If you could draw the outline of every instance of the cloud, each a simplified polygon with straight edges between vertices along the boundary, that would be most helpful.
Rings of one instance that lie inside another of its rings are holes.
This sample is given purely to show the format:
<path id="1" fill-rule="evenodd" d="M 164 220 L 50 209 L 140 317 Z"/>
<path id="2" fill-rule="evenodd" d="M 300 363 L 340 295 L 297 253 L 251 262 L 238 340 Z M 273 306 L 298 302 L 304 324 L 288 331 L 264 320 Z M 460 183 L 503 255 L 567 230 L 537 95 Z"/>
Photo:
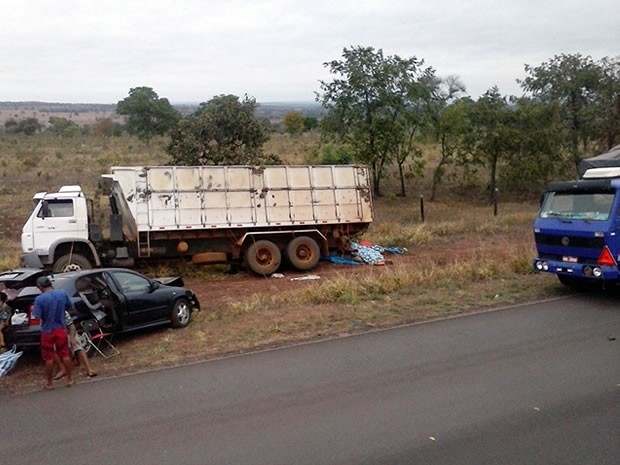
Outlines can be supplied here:
<path id="1" fill-rule="evenodd" d="M 253 95 L 259 101 L 312 100 L 321 80 L 330 78 L 322 63 L 341 58 L 343 48 L 357 45 L 381 48 L 385 53 L 422 58 L 441 75 L 458 74 L 474 97 L 496 84 L 504 94 L 519 92 L 515 79 L 523 77 L 525 63 L 538 64 L 560 53 L 581 53 L 597 59 L 616 54 L 620 42 L 616 1 L 591 0 L 585 10 L 581 1 L 567 0 L 559 7 L 556 1 L 511 0 L 500 3 L 488 0 L 469 1 L 439 0 L 432 2 L 417 0 L 308 1 L 184 0 L 174 3 L 157 0 L 108 1 L 100 2 L 29 0 L 4 9 L 0 39 L 5 46 L 0 53 L 3 71 L 0 75 L 1 100 L 29 100 L 113 103 L 125 97 L 131 87 L 149 86 L 172 102 L 200 102 L 222 93 Z"/>

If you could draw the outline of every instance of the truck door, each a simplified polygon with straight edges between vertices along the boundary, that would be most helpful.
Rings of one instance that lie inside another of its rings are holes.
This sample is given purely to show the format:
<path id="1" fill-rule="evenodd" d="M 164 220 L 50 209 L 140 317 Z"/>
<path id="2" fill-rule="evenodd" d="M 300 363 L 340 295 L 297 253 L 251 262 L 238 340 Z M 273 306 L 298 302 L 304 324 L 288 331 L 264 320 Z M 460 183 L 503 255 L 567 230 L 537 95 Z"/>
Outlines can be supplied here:
<path id="1" fill-rule="evenodd" d="M 41 255 L 47 255 L 50 248 L 54 243 L 64 240 L 77 239 L 87 239 L 88 233 L 86 214 L 77 214 L 80 209 L 76 207 L 74 198 L 57 198 L 44 200 L 39 203 L 38 210 L 32 220 L 33 238 L 34 249 Z"/>

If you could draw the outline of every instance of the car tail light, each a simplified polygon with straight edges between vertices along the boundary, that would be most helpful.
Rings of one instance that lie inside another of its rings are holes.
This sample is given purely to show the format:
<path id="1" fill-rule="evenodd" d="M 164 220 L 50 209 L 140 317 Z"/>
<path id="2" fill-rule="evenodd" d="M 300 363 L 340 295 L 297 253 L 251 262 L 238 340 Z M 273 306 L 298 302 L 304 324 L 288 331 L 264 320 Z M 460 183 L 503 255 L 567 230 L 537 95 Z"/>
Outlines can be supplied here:
<path id="1" fill-rule="evenodd" d="M 31 325 L 40 325 L 41 322 L 40 319 L 33 317 L 32 312 L 33 314 L 34 306 L 35 305 L 30 305 L 28 312 L 28 324 Z"/>

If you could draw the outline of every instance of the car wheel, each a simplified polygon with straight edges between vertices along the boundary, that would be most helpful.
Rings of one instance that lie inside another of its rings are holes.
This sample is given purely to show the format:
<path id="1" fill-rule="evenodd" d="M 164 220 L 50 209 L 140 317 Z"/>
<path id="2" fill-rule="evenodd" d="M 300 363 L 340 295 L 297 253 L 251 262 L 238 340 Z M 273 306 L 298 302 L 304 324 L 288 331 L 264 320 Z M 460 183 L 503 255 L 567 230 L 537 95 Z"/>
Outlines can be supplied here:
<path id="1" fill-rule="evenodd" d="M 171 317 L 172 327 L 177 328 L 181 328 L 185 327 L 189 324 L 191 316 L 191 307 L 189 302 L 186 298 L 182 298 L 175 301 L 172 307 L 171 313 Z"/>
<path id="2" fill-rule="evenodd" d="M 89 260 L 83 256 L 78 254 L 67 254 L 60 257 L 53 265 L 53 272 L 57 273 L 73 271 L 79 271 L 93 268 Z"/>

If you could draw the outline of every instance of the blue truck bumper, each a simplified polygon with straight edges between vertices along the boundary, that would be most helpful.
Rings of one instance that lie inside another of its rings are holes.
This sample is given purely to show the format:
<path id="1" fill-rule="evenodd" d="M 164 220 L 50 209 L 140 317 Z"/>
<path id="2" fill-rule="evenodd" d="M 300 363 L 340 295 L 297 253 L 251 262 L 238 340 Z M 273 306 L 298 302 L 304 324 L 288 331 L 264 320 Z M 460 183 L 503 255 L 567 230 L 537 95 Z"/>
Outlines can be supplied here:
<path id="1" fill-rule="evenodd" d="M 535 272 L 544 272 L 559 275 L 570 276 L 579 279 L 601 281 L 618 281 L 620 274 L 617 267 L 593 264 L 574 263 L 554 260 L 535 258 L 532 263 Z"/>

